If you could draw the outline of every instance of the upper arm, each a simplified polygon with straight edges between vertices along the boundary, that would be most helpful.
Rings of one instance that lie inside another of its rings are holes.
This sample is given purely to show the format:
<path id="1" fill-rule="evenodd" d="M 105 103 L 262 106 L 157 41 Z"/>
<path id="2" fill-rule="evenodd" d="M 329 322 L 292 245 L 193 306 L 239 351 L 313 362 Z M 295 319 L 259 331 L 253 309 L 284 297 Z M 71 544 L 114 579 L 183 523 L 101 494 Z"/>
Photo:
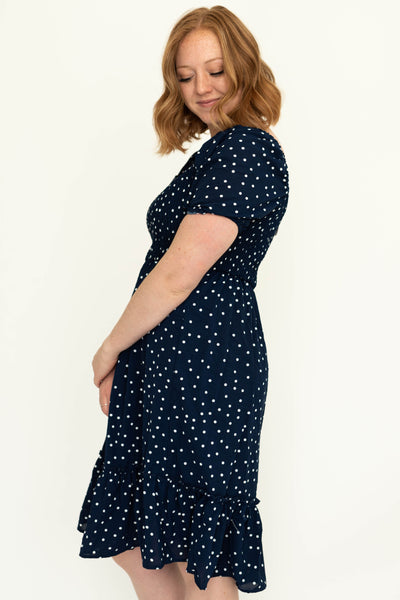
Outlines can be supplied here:
<path id="1" fill-rule="evenodd" d="M 229 248 L 237 236 L 238 232 L 238 225 L 232 220 L 227 217 L 210 213 L 204 214 L 186 214 L 178 228 L 171 244 L 155 267 L 166 279 L 171 291 L 179 293 L 193 290 L 205 274 L 212 266 Z"/>
<path id="2" fill-rule="evenodd" d="M 179 293 L 194 289 L 208 270 L 228 249 L 238 235 L 243 233 L 255 219 L 263 219 L 271 237 L 276 230 L 287 203 L 288 183 L 287 165 L 284 156 L 271 137 L 251 128 L 237 127 L 223 133 L 217 145 L 203 146 L 204 152 L 196 155 L 196 183 L 191 191 L 188 204 L 188 212 L 182 220 L 170 246 L 156 266 L 157 272 L 162 273 L 169 288 Z"/>

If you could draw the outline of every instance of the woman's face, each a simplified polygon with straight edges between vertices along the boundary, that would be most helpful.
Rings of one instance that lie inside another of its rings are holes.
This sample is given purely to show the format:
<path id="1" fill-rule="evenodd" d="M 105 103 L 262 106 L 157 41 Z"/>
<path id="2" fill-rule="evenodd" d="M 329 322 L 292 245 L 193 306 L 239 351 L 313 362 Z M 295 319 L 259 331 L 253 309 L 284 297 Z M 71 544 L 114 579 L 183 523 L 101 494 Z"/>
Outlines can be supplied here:
<path id="1" fill-rule="evenodd" d="M 210 116 L 213 105 L 227 93 L 229 86 L 228 78 L 225 74 L 221 48 L 218 38 L 212 31 L 205 29 L 198 29 L 192 31 L 183 38 L 179 45 L 175 63 L 179 84 L 183 99 L 187 108 L 209 126 L 211 137 L 219 131 L 210 125 Z M 239 91 L 224 107 L 224 111 L 229 114 L 238 104 L 240 100 Z"/>

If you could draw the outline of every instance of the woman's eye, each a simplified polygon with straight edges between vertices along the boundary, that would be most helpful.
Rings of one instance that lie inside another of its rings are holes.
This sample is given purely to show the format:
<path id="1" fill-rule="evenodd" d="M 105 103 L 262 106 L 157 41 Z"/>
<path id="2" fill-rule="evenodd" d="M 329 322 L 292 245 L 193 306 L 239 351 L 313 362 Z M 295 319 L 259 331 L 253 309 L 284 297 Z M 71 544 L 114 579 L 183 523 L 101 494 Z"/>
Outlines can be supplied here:
<path id="1" fill-rule="evenodd" d="M 184 83 L 190 81 L 191 77 L 186 77 L 188 78 L 178 78 L 178 81 L 182 83 Z M 209 74 L 212 76 L 219 76 L 223 74 L 224 72 L 224 70 L 220 70 L 222 71 L 211 73 Z"/>
<path id="2" fill-rule="evenodd" d="M 181 83 L 186 83 L 186 82 L 191 80 L 191 77 L 181 77 L 177 80 Z M 218 77 L 218 75 L 222 75 L 224 71 L 222 70 L 223 71 L 219 71 L 216 73 L 211 73 L 209 74 L 213 77 Z"/>

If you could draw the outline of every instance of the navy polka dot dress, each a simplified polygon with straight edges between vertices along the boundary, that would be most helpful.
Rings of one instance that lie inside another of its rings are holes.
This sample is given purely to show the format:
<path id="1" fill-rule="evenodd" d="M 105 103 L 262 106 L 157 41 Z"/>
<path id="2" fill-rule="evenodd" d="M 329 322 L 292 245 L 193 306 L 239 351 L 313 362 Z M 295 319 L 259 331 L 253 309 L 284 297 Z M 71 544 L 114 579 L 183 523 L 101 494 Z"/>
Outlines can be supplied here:
<path id="1" fill-rule="evenodd" d="M 268 373 L 267 352 L 255 292 L 258 268 L 274 237 L 287 207 L 289 188 L 288 172 L 284 153 L 275 138 L 261 129 L 237 125 L 213 135 L 194 153 L 166 189 L 149 205 L 146 224 L 153 240 L 139 274 L 134 291 L 167 250 L 184 216 L 188 213 L 212 213 L 227 216 L 238 224 L 238 235 L 226 252 L 218 259 L 187 298 L 160 323 L 130 347 L 120 353 L 115 372 L 110 401 L 106 437 L 95 464 L 79 518 L 78 530 L 84 534 L 79 555 L 86 558 L 110 557 L 140 545 L 144 568 L 158 569 L 171 562 L 186 561 L 199 589 L 205 590 L 211 576 L 231 576 L 242 592 L 258 592 L 266 587 L 262 542 L 262 525 L 258 508 L 257 490 L 260 436 L 267 393 Z"/>

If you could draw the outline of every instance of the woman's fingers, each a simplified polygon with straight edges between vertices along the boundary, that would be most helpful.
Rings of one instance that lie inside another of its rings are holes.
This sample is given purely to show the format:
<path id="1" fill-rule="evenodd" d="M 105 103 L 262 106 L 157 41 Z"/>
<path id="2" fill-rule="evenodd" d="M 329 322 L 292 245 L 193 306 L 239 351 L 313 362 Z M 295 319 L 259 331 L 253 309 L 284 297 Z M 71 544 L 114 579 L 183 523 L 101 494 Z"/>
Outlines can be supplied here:
<path id="1" fill-rule="evenodd" d="M 118 359 L 118 354 L 112 351 L 106 341 L 100 346 L 93 358 L 92 362 L 92 366 L 94 373 L 93 380 L 96 387 L 100 387 L 101 383 L 105 380 L 106 376 L 110 374 L 115 367 Z"/>
<path id="2" fill-rule="evenodd" d="M 109 408 L 112 386 L 115 370 L 115 368 L 104 378 L 99 386 L 99 401 L 100 407 L 103 413 L 107 416 L 109 415 Z"/>

